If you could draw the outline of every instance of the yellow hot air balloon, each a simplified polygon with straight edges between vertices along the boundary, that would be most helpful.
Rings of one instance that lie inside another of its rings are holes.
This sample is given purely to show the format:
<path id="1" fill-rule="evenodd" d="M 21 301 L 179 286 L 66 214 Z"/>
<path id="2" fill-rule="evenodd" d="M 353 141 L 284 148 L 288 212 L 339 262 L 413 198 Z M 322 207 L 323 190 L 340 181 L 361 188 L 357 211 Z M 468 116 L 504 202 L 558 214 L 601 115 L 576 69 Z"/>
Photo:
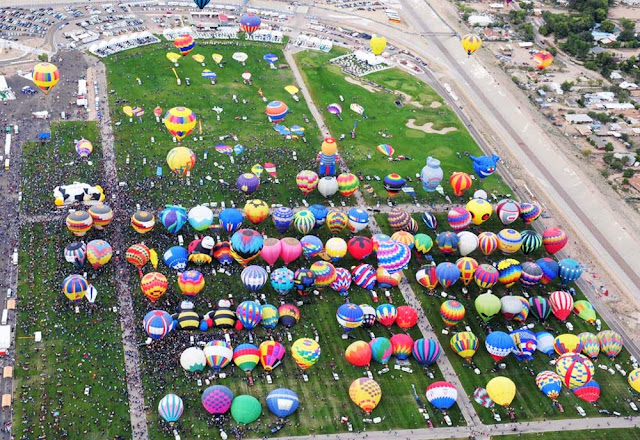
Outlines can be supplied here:
<path id="1" fill-rule="evenodd" d="M 349 388 L 349 395 L 352 401 L 368 414 L 377 406 L 381 399 L 382 395 L 381 389 L 378 383 L 372 379 L 366 378 L 360 378 L 353 381 Z"/>
<path id="2" fill-rule="evenodd" d="M 387 41 L 385 37 L 379 37 L 374 35 L 371 39 L 370 42 L 370 48 L 375 55 L 379 55 L 385 50 L 387 43 Z"/>
<path id="3" fill-rule="evenodd" d="M 478 35 L 472 34 L 466 34 L 462 39 L 462 45 L 465 50 L 470 55 L 472 54 L 481 47 L 482 41 Z"/>
<path id="4" fill-rule="evenodd" d="M 32 73 L 32 80 L 35 85 L 47 94 L 58 82 L 60 78 L 60 74 L 58 68 L 51 63 L 43 62 L 34 66 Z"/>
<path id="5" fill-rule="evenodd" d="M 212 58 L 216 64 L 220 64 L 221 60 L 222 62 L 223 56 L 221 54 L 215 53 L 213 55 L 212 53 Z"/>
<path id="6" fill-rule="evenodd" d="M 133 116 L 133 110 L 131 106 L 124 106 L 122 109 L 126 116 L 131 117 Z"/>
<path id="7" fill-rule="evenodd" d="M 197 123 L 196 116 L 191 110 L 185 107 L 173 107 L 165 114 L 164 121 L 166 127 L 172 136 L 173 136 L 179 141 L 192 132 Z"/>
<path id="8" fill-rule="evenodd" d="M 288 85 L 284 87 L 285 91 L 290 94 L 293 95 L 297 94 L 299 91 L 298 87 L 297 87 L 294 85 Z"/>
<path id="9" fill-rule="evenodd" d="M 194 54 L 193 56 L 192 54 L 192 59 L 197 62 L 199 63 L 203 63 L 205 59 L 205 58 L 203 55 L 199 54 Z"/>
<path id="10" fill-rule="evenodd" d="M 192 170 L 196 162 L 196 155 L 192 150 L 186 147 L 177 147 L 170 150 L 166 157 L 167 163 L 174 174 L 180 177 L 186 176 L 188 172 Z"/>
<path id="11" fill-rule="evenodd" d="M 629 384 L 635 391 L 640 392 L 640 368 L 637 368 L 630 372 L 628 376 L 628 382 Z"/>
<path id="12" fill-rule="evenodd" d="M 150 249 L 150 260 L 153 268 L 156 269 L 157 269 L 158 263 L 158 255 L 155 249 Z"/>
<path id="13" fill-rule="evenodd" d="M 182 56 L 178 54 L 173 52 L 167 52 L 166 56 L 167 58 L 170 62 L 175 64 L 181 57 Z"/>
<path id="14" fill-rule="evenodd" d="M 301 338 L 294 342 L 291 348 L 292 357 L 296 363 L 302 370 L 306 370 L 315 364 L 318 360 L 321 354 L 321 350 L 319 344 L 314 340 L 307 338 Z"/>
<path id="15" fill-rule="evenodd" d="M 499 376 L 490 380 L 487 384 L 486 389 L 489 396 L 496 404 L 507 407 L 511 404 L 516 394 L 516 384 L 510 379 L 503 376 Z"/>

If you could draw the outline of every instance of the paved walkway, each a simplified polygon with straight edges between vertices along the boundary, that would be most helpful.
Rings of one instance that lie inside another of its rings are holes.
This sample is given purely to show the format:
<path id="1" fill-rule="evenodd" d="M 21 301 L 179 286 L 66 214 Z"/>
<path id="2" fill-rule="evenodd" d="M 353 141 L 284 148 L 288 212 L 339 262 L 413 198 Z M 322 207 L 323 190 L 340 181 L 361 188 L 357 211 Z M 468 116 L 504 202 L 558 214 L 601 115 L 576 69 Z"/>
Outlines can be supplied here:
<path id="1" fill-rule="evenodd" d="M 116 278 L 118 303 L 121 321 L 123 348 L 125 360 L 126 378 L 129 401 L 129 410 L 131 419 L 133 439 L 138 440 L 149 440 L 146 416 L 144 409 L 144 398 L 140 368 L 140 361 L 135 330 L 136 326 L 131 295 L 128 271 L 125 266 L 127 262 L 122 258 L 118 264 L 118 277 Z M 118 196 L 119 191 L 115 155 L 114 140 L 107 99 L 102 104 L 101 110 L 102 118 L 99 123 L 101 134 L 105 180 L 105 193 L 115 195 L 115 200 L 110 201 L 115 212 L 119 209 Z M 90 72 L 94 78 L 88 78 L 89 82 L 97 81 L 100 96 L 107 96 L 106 76 L 103 63 L 96 63 L 91 57 L 89 63 L 94 65 Z M 112 230 L 110 241 L 114 249 L 124 249 L 126 245 L 120 233 L 122 225 L 115 224 Z M 90 105 L 96 105 L 94 100 Z"/>

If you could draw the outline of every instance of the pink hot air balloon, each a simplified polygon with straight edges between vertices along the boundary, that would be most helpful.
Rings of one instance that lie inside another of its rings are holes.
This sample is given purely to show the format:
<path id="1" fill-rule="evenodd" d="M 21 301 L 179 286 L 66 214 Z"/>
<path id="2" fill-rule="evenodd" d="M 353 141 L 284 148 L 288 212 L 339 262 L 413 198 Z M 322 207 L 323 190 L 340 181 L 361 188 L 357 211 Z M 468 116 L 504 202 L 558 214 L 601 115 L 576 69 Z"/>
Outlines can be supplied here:
<path id="1" fill-rule="evenodd" d="M 281 252 L 281 243 L 279 239 L 275 238 L 266 238 L 263 243 L 263 247 L 261 251 L 261 256 L 266 263 L 272 267 L 280 256 Z"/>
<path id="2" fill-rule="evenodd" d="M 572 311 L 574 302 L 572 296 L 569 292 L 563 291 L 556 291 L 551 293 L 549 297 L 549 301 L 551 306 L 551 310 L 555 317 L 562 321 L 564 321 L 568 318 Z"/>
<path id="3" fill-rule="evenodd" d="M 297 259 L 302 253 L 302 246 L 299 240 L 293 237 L 286 237 L 280 240 L 281 246 L 280 258 L 284 261 L 285 265 Z"/>

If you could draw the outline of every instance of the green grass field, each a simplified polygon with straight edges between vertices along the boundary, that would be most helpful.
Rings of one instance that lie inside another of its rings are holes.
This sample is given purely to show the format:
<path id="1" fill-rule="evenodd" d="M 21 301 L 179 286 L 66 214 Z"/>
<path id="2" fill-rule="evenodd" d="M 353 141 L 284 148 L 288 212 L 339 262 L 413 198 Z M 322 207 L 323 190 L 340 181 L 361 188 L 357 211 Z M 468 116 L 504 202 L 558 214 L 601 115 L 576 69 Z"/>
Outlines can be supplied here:
<path id="1" fill-rule="evenodd" d="M 269 193 L 268 201 L 272 203 L 285 203 L 289 199 L 302 196 L 295 183 L 295 177 L 300 169 L 317 168 L 315 161 L 322 140 L 313 120 L 306 124 L 302 115 L 311 116 L 303 99 L 296 103 L 283 88 L 295 81 L 289 69 L 271 70 L 262 57 L 270 51 L 280 58 L 276 64 L 285 63 L 280 46 L 256 43 L 223 44 L 199 45 L 190 55 L 180 60 L 176 71 L 183 81 L 178 87 L 170 64 L 165 57 L 167 50 L 175 49 L 172 44 L 160 44 L 130 51 L 106 59 L 109 87 L 115 92 L 109 95 L 113 121 L 122 123 L 115 127 L 116 146 L 120 179 L 137 189 L 130 194 L 139 203 L 156 207 L 169 203 L 194 204 L 209 201 L 232 200 L 241 204 L 247 197 L 236 189 L 236 179 L 241 173 L 249 172 L 254 164 L 272 162 L 276 164 L 280 184 L 275 184 L 264 171 L 260 188 Z M 178 180 L 170 172 L 165 159 L 168 151 L 177 145 L 163 124 L 156 122 L 153 110 L 158 105 L 165 111 L 174 106 L 188 106 L 196 115 L 202 127 L 202 134 L 198 125 L 191 135 L 182 140 L 181 145 L 191 148 L 197 155 L 196 167 L 191 171 L 190 188 L 185 179 Z M 258 94 L 260 88 L 267 99 L 284 101 L 289 106 L 289 114 L 283 123 L 289 127 L 296 124 L 306 127 L 307 144 L 300 140 L 288 140 L 274 131 L 265 113 L 266 104 Z M 213 147 L 218 144 L 241 145 L 245 147 L 244 153 L 234 157 L 235 163 L 231 163 L 229 156 L 217 152 Z M 201 76 L 203 67 L 190 57 L 195 53 L 205 55 L 207 68 L 218 74 L 215 86 Z M 144 108 L 145 114 L 141 124 L 136 117 L 131 124 L 121 109 L 126 104 Z M 232 54 L 240 49 L 249 55 L 245 66 L 231 59 Z M 222 54 L 224 67 L 217 67 L 210 56 L 215 52 Z M 251 71 L 253 85 L 244 85 L 241 76 L 244 71 Z M 217 122 L 213 106 L 219 106 L 224 109 Z M 321 196 L 315 191 L 309 198 L 309 202 L 321 200 Z M 163 177 L 156 177 L 156 166 L 163 167 Z M 218 138 L 229 134 L 237 136 L 237 141 L 231 138 L 223 140 Z M 191 85 L 185 86 L 185 77 L 190 77 Z M 292 151 L 297 153 L 297 162 L 292 159 Z M 136 81 L 136 76 L 142 79 L 141 87 Z M 232 95 L 237 95 L 238 103 L 233 102 Z M 221 178 L 227 183 L 218 183 Z"/>
<path id="2" fill-rule="evenodd" d="M 499 436 L 492 436 L 495 440 L 535 440 L 539 439 L 544 440 L 599 440 L 607 438 L 612 438 L 618 440 L 633 440 L 640 439 L 640 429 L 605 429 L 574 431 L 566 431 L 550 433 L 524 434 L 519 434 Z"/>
<path id="3" fill-rule="evenodd" d="M 386 70 L 365 76 L 362 80 L 364 84 L 381 86 L 374 92 L 348 82 L 338 66 L 328 64 L 329 60 L 345 52 L 336 48 L 330 53 L 307 51 L 296 54 L 296 60 L 314 100 L 334 136 L 347 135 L 340 150 L 353 173 L 360 172 L 364 175 L 378 175 L 381 179 L 392 171 L 413 179 L 413 185 L 419 198 L 423 200 L 425 193 L 415 175 L 420 172 L 428 156 L 439 158 L 444 174 L 443 187 L 446 193 L 453 196 L 448 179 L 453 171 L 463 171 L 473 175 L 472 161 L 463 154 L 481 155 L 480 150 L 456 115 L 430 87 L 407 73 L 397 69 Z M 489 192 L 505 193 L 509 191 L 498 175 L 481 182 L 477 179 L 473 189 L 482 188 Z M 385 156 L 375 149 L 382 142 L 394 147 L 396 156 L 402 155 L 412 157 L 411 161 L 396 161 L 390 164 Z M 427 133 L 405 126 L 411 118 L 418 127 L 431 122 L 435 131 L 450 127 L 457 129 L 444 135 Z M 339 102 L 340 95 L 344 98 L 342 120 L 327 112 L 326 106 L 333 102 Z M 388 197 L 381 182 L 371 180 L 371 184 L 378 195 L 383 198 Z M 366 119 L 348 108 L 354 101 L 365 108 Z M 444 198 L 433 192 L 429 197 L 430 201 L 444 202 Z M 349 135 L 357 119 L 356 139 L 352 139 Z M 400 195 L 396 198 L 400 203 L 409 201 L 408 197 Z M 408 94 L 417 105 L 409 103 L 401 93 Z M 399 99 L 404 102 L 400 109 L 394 102 Z M 380 133 L 391 134 L 393 138 L 383 138 Z"/>
<path id="4" fill-rule="evenodd" d="M 614 362 L 601 354 L 595 363 L 595 379 L 601 387 L 601 396 L 595 405 L 580 400 L 565 387 L 558 401 L 564 408 L 564 414 L 551 407 L 551 400 L 540 392 L 535 383 L 535 375 L 542 370 L 555 370 L 555 366 L 549 364 L 550 358 L 537 350 L 533 360 L 527 363 L 517 361 L 512 355 L 502 360 L 508 367 L 504 370 L 493 371 L 495 363 L 486 350 L 484 343 L 488 326 L 479 318 L 473 301 L 481 291 L 473 281 L 468 286 L 469 300 L 462 292 L 463 285 L 459 282 L 447 289 L 447 299 L 458 299 L 466 308 L 466 318 L 447 335 L 440 333 L 446 327 L 440 316 L 440 305 L 446 300 L 440 296 L 442 289 L 438 285 L 433 296 L 428 295 L 426 289 L 416 281 L 415 274 L 421 264 L 414 258 L 405 274 L 419 298 L 428 319 L 438 334 L 440 342 L 447 352 L 467 393 L 471 396 L 478 385 L 484 387 L 491 378 L 501 375 L 509 377 L 517 384 L 517 394 L 512 404 L 518 421 L 579 417 L 574 405 L 581 405 L 589 416 L 597 416 L 601 408 L 627 415 L 634 414 L 628 404 L 629 400 L 637 400 L 637 394 L 628 386 L 626 378 L 616 372 L 613 376 L 597 367 L 602 364 L 612 368 L 617 363 L 628 372 L 632 370 L 628 352 L 624 349 Z M 465 331 L 466 325 L 479 338 L 479 347 L 472 360 L 482 373 L 477 376 L 468 362 L 454 353 L 450 346 L 450 339 L 456 331 Z M 570 331 L 552 315 L 541 325 L 530 312 L 526 324 L 536 324 L 532 331 L 536 332 L 546 330 L 557 336 L 564 333 L 578 334 L 584 331 L 597 333 L 595 325 L 589 324 L 572 314 L 567 321 L 575 327 Z M 514 330 L 519 327 L 516 322 L 510 322 L 497 315 L 489 323 L 491 329 L 509 332 L 508 325 Z M 472 232 L 487 231 L 497 232 L 504 227 L 495 216 L 480 226 L 469 228 Z M 529 288 L 527 292 L 530 296 L 542 295 L 560 289 L 560 284 L 557 280 L 544 287 Z M 477 249 L 470 255 L 480 263 L 496 262 L 505 257 L 498 251 L 486 257 Z M 523 295 L 524 290 L 518 282 L 509 290 L 499 283 L 492 290 L 498 297 L 510 292 L 515 295 Z M 543 257 L 546 253 L 543 248 L 527 256 L 519 252 L 512 257 L 522 262 Z M 474 403 L 478 413 L 484 423 L 495 423 L 491 411 Z M 385 215 L 376 215 L 377 221 L 384 230 L 392 232 Z M 439 231 L 449 229 L 445 214 L 438 215 Z M 434 244 L 431 254 L 438 263 L 446 260 Z M 435 241 L 435 237 L 418 216 L 414 216 L 420 225 L 420 232 L 428 233 Z M 520 219 L 511 225 L 518 230 L 527 229 Z M 509 419 L 502 407 L 497 409 L 504 421 Z M 584 299 L 583 293 L 578 292 L 574 300 Z M 460 255 L 447 259 L 454 262 Z M 602 329 L 609 328 L 603 322 Z"/>

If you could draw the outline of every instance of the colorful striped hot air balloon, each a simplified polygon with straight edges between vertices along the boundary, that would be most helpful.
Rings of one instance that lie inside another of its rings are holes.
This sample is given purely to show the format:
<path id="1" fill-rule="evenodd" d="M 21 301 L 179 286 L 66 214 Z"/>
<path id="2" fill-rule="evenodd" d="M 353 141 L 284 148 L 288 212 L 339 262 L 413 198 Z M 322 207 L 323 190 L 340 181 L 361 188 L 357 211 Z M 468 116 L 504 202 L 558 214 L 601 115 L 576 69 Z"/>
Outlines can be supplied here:
<path id="1" fill-rule="evenodd" d="M 182 56 L 186 56 L 192 51 L 195 46 L 195 41 L 192 36 L 188 34 L 184 34 L 179 36 L 174 39 L 174 46 L 178 49 Z"/>
<path id="2" fill-rule="evenodd" d="M 499 279 L 500 283 L 504 284 L 507 288 L 512 286 L 515 282 L 519 280 L 521 276 L 522 270 L 520 263 L 517 260 L 509 258 L 510 259 L 504 259 L 498 262 L 497 268 L 499 275 Z"/>
<path id="3" fill-rule="evenodd" d="M 179 420 L 182 414 L 184 409 L 184 405 L 182 399 L 178 396 L 174 394 L 166 394 L 160 401 L 158 405 L 158 412 L 161 417 L 168 423 L 172 425 Z"/>
<path id="4" fill-rule="evenodd" d="M 310 267 L 311 272 L 313 272 L 315 276 L 315 288 L 321 289 L 330 286 L 337 276 L 335 267 L 331 263 L 323 261 L 315 261 Z"/>
<path id="5" fill-rule="evenodd" d="M 572 389 L 578 388 L 591 380 L 595 372 L 593 364 L 590 360 L 581 354 L 571 353 L 567 353 L 560 356 L 556 362 L 556 372 L 560 377 L 564 385 Z"/>
<path id="6" fill-rule="evenodd" d="M 491 232 L 483 232 L 478 235 L 478 246 L 482 253 L 486 256 L 491 254 L 498 249 L 499 243 L 498 236 Z"/>
<path id="7" fill-rule="evenodd" d="M 392 336 L 390 339 L 393 349 L 393 354 L 399 360 L 406 360 L 411 353 L 413 345 L 413 339 L 408 335 L 403 333 L 399 333 Z"/>
<path id="8" fill-rule="evenodd" d="M 91 216 L 86 211 L 80 210 L 75 211 L 71 212 L 67 215 L 65 222 L 68 229 L 70 231 L 76 236 L 81 237 L 85 235 L 91 228 L 93 224 L 93 220 Z"/>
<path id="9" fill-rule="evenodd" d="M 212 368 L 214 372 L 219 372 L 230 363 L 233 358 L 233 351 L 230 345 L 226 341 L 216 340 L 212 340 L 206 344 L 203 350 L 208 365 Z"/>
<path id="10" fill-rule="evenodd" d="M 426 399 L 437 409 L 444 411 L 452 407 L 456 402 L 458 394 L 454 384 L 444 381 L 438 381 L 429 385 L 426 390 Z"/>
<path id="11" fill-rule="evenodd" d="M 436 273 L 436 266 L 432 265 L 423 265 L 416 273 L 416 278 L 417 282 L 429 290 L 433 290 L 438 283 L 438 279 Z"/>
<path id="12" fill-rule="evenodd" d="M 168 287 L 168 282 L 166 277 L 162 273 L 156 272 L 151 272 L 146 274 L 142 277 L 140 285 L 142 291 L 147 298 L 153 302 L 160 298 L 166 291 Z"/>
<path id="13" fill-rule="evenodd" d="M 393 347 L 390 340 L 384 337 L 379 337 L 372 339 L 369 343 L 372 353 L 372 359 L 381 364 L 386 365 L 393 354 Z"/>
<path id="14" fill-rule="evenodd" d="M 471 176 L 469 174 L 462 172 L 454 172 L 451 176 L 449 181 L 455 195 L 459 197 L 463 195 L 471 186 L 472 182 Z"/>
<path id="15" fill-rule="evenodd" d="M 57 67 L 51 63 L 43 62 L 34 66 L 32 73 L 32 82 L 46 94 L 58 83 L 60 77 L 60 73 Z"/>
<path id="16" fill-rule="evenodd" d="M 233 349 L 233 361 L 235 364 L 237 366 L 248 375 L 251 375 L 252 371 L 258 363 L 260 358 L 260 353 L 259 349 L 254 345 L 249 343 L 245 343 L 239 345 Z"/>
<path id="17" fill-rule="evenodd" d="M 473 357 L 476 352 L 478 348 L 479 342 L 477 337 L 471 332 L 467 331 L 463 332 L 457 333 L 450 339 L 451 348 L 460 356 L 468 361 Z"/>
<path id="18" fill-rule="evenodd" d="M 337 180 L 339 191 L 343 197 L 348 197 L 355 193 L 359 186 L 359 180 L 354 174 L 350 173 L 342 173 L 337 176 Z"/>
<path id="19" fill-rule="evenodd" d="M 358 286 L 362 288 L 367 290 L 371 290 L 374 288 L 377 281 L 377 272 L 372 266 L 368 264 L 362 263 L 352 269 L 352 281 Z"/>
<path id="20" fill-rule="evenodd" d="M 574 302 L 572 296 L 569 292 L 563 291 L 556 291 L 551 293 L 549 297 L 549 301 L 551 306 L 551 310 L 555 317 L 564 322 L 569 316 L 572 311 Z"/>
<path id="21" fill-rule="evenodd" d="M 286 117 L 288 113 L 289 109 L 285 103 L 281 101 L 272 101 L 268 103 L 265 112 L 268 117 L 269 121 L 274 123 L 283 121 Z"/>
<path id="22" fill-rule="evenodd" d="M 260 304 L 255 301 L 244 301 L 239 304 L 236 310 L 236 315 L 238 319 L 244 328 L 250 331 L 256 327 L 261 321 L 263 313 L 263 308 Z"/>
<path id="23" fill-rule="evenodd" d="M 252 35 L 255 31 L 259 29 L 261 24 L 261 20 L 259 16 L 253 13 L 246 13 L 241 16 L 240 21 L 240 26 L 243 31 L 250 35 Z"/>
<path id="24" fill-rule="evenodd" d="M 291 350 L 292 357 L 296 363 L 303 371 L 306 370 L 315 364 L 320 359 L 321 351 L 319 344 L 313 340 L 308 338 L 300 338 L 293 343 Z"/>
<path id="25" fill-rule="evenodd" d="M 560 377 L 555 372 L 549 371 L 541 371 L 536 377 L 536 384 L 540 391 L 548 397 L 555 401 L 559 396 L 562 389 L 562 381 Z"/>
<path id="26" fill-rule="evenodd" d="M 385 327 L 390 328 L 394 323 L 397 317 L 397 311 L 396 307 L 388 303 L 379 305 L 376 309 L 376 315 L 377 321 Z"/>
<path id="27" fill-rule="evenodd" d="M 582 353 L 588 357 L 594 359 L 598 357 L 600 350 L 600 344 L 597 337 L 593 333 L 587 332 L 583 332 L 578 335 L 580 342 L 582 345 Z"/>
<path id="28" fill-rule="evenodd" d="M 164 123 L 170 134 L 178 140 L 181 140 L 192 132 L 196 125 L 196 115 L 189 109 L 185 107 L 173 107 L 166 112 L 164 119 Z"/>
<path id="29" fill-rule="evenodd" d="M 280 364 L 285 355 L 286 351 L 283 345 L 276 341 L 266 341 L 262 342 L 259 348 L 260 354 L 260 362 L 262 366 L 265 371 L 270 372 Z"/>
<path id="30" fill-rule="evenodd" d="M 623 347 L 623 343 L 622 336 L 618 333 L 612 330 L 603 330 L 596 335 L 598 339 L 600 346 L 601 352 L 611 359 L 615 359 L 619 354 Z"/>
<path id="31" fill-rule="evenodd" d="M 425 368 L 436 362 L 440 356 L 441 350 L 440 344 L 436 341 L 432 339 L 426 339 L 422 338 L 415 341 L 412 348 L 412 354 L 416 361 Z"/>
<path id="32" fill-rule="evenodd" d="M 87 280 L 83 277 L 79 275 L 70 275 L 63 280 L 62 287 L 62 291 L 69 300 L 74 301 L 78 301 L 84 297 L 89 287 Z"/>
<path id="33" fill-rule="evenodd" d="M 513 352 L 516 347 L 515 346 L 512 337 L 507 333 L 500 331 L 493 331 L 487 335 L 485 342 L 485 346 L 488 352 L 496 363 L 501 360 Z"/>
<path id="34" fill-rule="evenodd" d="M 557 354 L 561 355 L 567 353 L 580 353 L 583 348 L 580 339 L 577 335 L 571 334 L 561 334 L 554 339 L 554 349 Z"/>
<path id="35" fill-rule="evenodd" d="M 561 250 L 565 246 L 568 241 L 568 237 L 563 231 L 556 227 L 547 229 L 543 232 L 542 239 L 542 243 L 549 254 L 554 254 Z"/>
<path id="36" fill-rule="evenodd" d="M 345 333 L 349 332 L 361 326 L 363 321 L 364 314 L 362 310 L 359 305 L 352 303 L 346 303 L 341 305 L 338 309 L 336 313 L 336 318 L 338 322 L 343 329 Z"/>
<path id="37" fill-rule="evenodd" d="M 487 264 L 480 264 L 476 270 L 474 274 L 474 279 L 477 285 L 482 289 L 488 289 L 494 286 L 498 282 L 499 278 L 499 273 L 497 269 L 491 265 Z"/>
<path id="38" fill-rule="evenodd" d="M 296 182 L 298 187 L 305 196 L 317 188 L 319 180 L 318 174 L 313 171 L 309 170 L 302 170 L 297 174 L 296 178 Z"/>
<path id="39" fill-rule="evenodd" d="M 478 268 L 478 264 L 476 260 L 470 257 L 462 257 L 455 262 L 456 266 L 460 273 L 460 278 L 466 287 L 474 278 L 474 274 L 477 268 Z"/>
<path id="40" fill-rule="evenodd" d="M 453 327 L 464 319 L 465 315 L 465 307 L 459 302 L 455 300 L 447 300 L 441 305 L 440 310 L 440 315 L 444 323 L 449 327 Z"/>

